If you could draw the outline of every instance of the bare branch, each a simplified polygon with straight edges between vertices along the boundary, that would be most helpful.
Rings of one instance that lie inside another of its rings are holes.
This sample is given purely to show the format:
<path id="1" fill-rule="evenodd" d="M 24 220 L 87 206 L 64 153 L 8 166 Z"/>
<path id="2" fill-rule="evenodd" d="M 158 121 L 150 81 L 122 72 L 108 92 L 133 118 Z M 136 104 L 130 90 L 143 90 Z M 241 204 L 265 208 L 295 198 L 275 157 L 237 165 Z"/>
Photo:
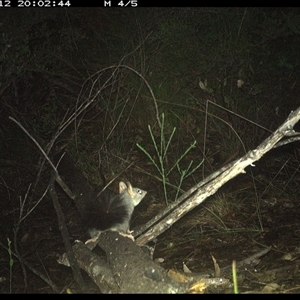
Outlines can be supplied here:
<path id="1" fill-rule="evenodd" d="M 298 109 L 290 113 L 290 114 L 284 123 L 272 134 L 266 139 L 255 149 L 250 151 L 245 155 L 212 174 L 207 178 L 192 188 L 180 197 L 174 204 L 167 208 L 156 217 L 154 221 L 152 220 L 140 228 L 135 231 L 135 237 L 139 236 L 136 241 L 140 245 L 144 245 L 157 236 L 169 228 L 180 218 L 188 212 L 200 204 L 208 197 L 217 192 L 219 188 L 231 179 L 242 173 L 245 173 L 245 168 L 249 165 L 253 167 L 253 163 L 258 160 L 266 153 L 281 143 L 280 140 L 285 137 L 295 136 L 299 134 L 293 130 L 294 125 L 300 120 L 300 106 Z"/>

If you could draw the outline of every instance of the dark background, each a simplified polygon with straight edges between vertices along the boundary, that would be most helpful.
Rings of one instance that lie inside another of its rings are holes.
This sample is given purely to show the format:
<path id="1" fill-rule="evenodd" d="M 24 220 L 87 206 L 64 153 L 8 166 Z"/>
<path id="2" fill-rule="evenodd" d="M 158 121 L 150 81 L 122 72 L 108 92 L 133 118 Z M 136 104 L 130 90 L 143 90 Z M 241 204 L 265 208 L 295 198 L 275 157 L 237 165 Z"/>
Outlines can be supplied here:
<path id="1" fill-rule="evenodd" d="M 56 267 L 56 255 L 64 251 L 55 213 L 50 198 L 44 194 L 49 181 L 49 164 L 43 162 L 43 155 L 26 133 L 9 116 L 19 122 L 50 156 L 58 143 L 63 145 L 93 186 L 103 185 L 102 173 L 115 191 L 119 180 L 130 180 L 132 184 L 148 191 L 147 197 L 136 210 L 131 226 L 145 223 L 177 196 L 177 187 L 186 190 L 220 167 L 253 149 L 283 122 L 291 111 L 299 107 L 300 8 L 162 8 L 108 9 L 95 8 L 60 8 L 0 9 L 0 183 L 1 197 L 0 208 L 1 276 L 0 292 L 54 292 L 31 271 L 22 269 L 17 256 L 26 258 L 32 265 L 59 285 L 62 291 L 73 280 L 70 271 L 64 267 Z M 195 236 L 200 239 L 206 231 L 210 242 L 197 255 L 209 255 L 215 244 L 210 244 L 212 236 L 230 231 L 236 241 L 249 241 L 249 236 L 242 238 L 235 228 L 244 228 L 247 234 L 260 234 L 280 223 L 263 215 L 262 200 L 275 198 L 293 203 L 295 210 L 298 204 L 293 201 L 299 196 L 298 181 L 299 143 L 273 150 L 258 163 L 256 167 L 224 188 L 205 211 L 214 211 L 210 217 L 202 211 L 190 214 L 162 237 L 157 255 L 170 255 L 169 241 L 178 246 L 184 243 L 185 251 L 171 257 L 165 265 L 173 266 L 191 257 L 190 248 L 195 249 Z M 168 174 L 167 197 L 160 180 L 162 176 L 152 162 L 135 144 L 140 143 L 157 162 L 153 138 L 159 144 L 162 133 L 158 123 L 162 113 L 165 119 L 163 133 L 166 139 L 172 138 L 164 160 L 168 171 L 195 140 L 197 145 L 181 160 L 183 170 L 192 160 L 194 168 L 203 159 L 204 163 L 181 183 L 177 167 Z M 72 241 L 86 236 L 85 228 L 72 201 L 62 194 L 62 205 L 67 218 Z M 297 224 L 297 209 L 294 217 L 282 218 L 291 226 Z M 62 129 L 62 124 L 82 107 L 85 108 Z M 14 252 L 14 265 L 10 271 L 9 248 Z M 199 270 L 211 264 L 198 262 L 194 267 Z M 61 269 L 69 275 L 63 277 Z M 148 126 L 152 128 L 152 138 Z"/>

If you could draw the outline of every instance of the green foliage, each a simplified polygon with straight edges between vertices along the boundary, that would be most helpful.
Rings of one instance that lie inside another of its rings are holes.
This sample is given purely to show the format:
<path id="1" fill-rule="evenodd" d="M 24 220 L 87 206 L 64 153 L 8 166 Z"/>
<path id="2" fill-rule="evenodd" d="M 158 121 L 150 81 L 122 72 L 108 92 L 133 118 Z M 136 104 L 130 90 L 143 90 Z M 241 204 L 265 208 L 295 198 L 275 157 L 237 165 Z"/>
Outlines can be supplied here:
<path id="1" fill-rule="evenodd" d="M 10 276 L 10 286 L 9 290 L 11 294 L 12 292 L 12 268 L 14 264 L 14 261 L 12 257 L 11 242 L 11 241 L 8 237 L 7 240 L 8 246 L 7 250 L 9 255 L 9 266 L 10 274 L 9 272 Z"/>
<path id="2" fill-rule="evenodd" d="M 233 261 L 232 266 L 232 271 L 233 287 L 233 292 L 234 294 L 238 294 L 239 293 L 238 288 L 238 281 L 237 272 L 236 265 L 236 261 Z"/>
<path id="3" fill-rule="evenodd" d="M 189 151 L 195 147 L 197 142 L 195 141 L 187 148 L 181 156 L 177 157 L 173 165 L 168 167 L 168 158 L 167 154 L 173 137 L 176 130 L 175 126 L 168 140 L 165 140 L 165 134 L 164 130 L 165 122 L 164 114 L 162 114 L 161 119 L 161 124 L 160 141 L 158 142 L 156 141 L 151 128 L 149 124 L 148 127 L 152 142 L 155 149 L 156 154 L 150 154 L 145 148 L 138 144 L 137 143 L 137 147 L 149 158 L 151 162 L 155 167 L 159 174 L 163 186 L 165 201 L 168 206 L 168 200 L 167 185 L 171 185 L 176 188 L 176 192 L 175 201 L 179 194 L 184 179 L 185 179 L 191 175 L 202 165 L 203 161 L 202 161 L 192 169 L 193 161 L 192 159 L 185 170 L 180 168 L 180 162 L 185 158 Z M 176 167 L 180 177 L 179 183 L 177 186 L 174 184 L 168 182 L 168 176 Z M 157 157 L 157 159 L 154 158 Z"/>

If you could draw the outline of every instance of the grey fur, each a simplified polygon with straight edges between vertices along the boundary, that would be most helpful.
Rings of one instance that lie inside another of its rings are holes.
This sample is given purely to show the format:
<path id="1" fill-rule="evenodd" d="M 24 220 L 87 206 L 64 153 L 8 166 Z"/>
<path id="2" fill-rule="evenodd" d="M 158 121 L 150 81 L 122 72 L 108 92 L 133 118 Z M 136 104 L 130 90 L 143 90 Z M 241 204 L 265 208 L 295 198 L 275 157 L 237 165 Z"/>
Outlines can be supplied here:
<path id="1" fill-rule="evenodd" d="M 99 198 L 95 200 L 97 202 L 93 202 L 90 210 L 90 214 L 87 219 L 89 227 L 89 232 L 92 238 L 98 237 L 100 233 L 106 231 L 116 231 L 125 233 L 129 233 L 129 226 L 130 222 L 135 206 L 137 206 L 145 196 L 147 192 L 138 188 L 133 187 L 128 181 L 126 185 L 122 180 L 119 184 L 119 194 L 114 194 L 109 191 L 105 194 L 100 194 Z M 96 213 L 98 214 L 96 217 Z"/>

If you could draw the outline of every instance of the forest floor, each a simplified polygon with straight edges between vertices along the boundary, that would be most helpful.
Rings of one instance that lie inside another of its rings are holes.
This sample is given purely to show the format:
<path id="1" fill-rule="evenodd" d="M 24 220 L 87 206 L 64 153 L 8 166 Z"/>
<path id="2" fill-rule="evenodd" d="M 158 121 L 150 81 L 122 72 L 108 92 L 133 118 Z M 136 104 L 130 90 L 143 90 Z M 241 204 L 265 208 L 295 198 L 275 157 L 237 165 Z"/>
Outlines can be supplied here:
<path id="1" fill-rule="evenodd" d="M 247 174 L 239 176 L 227 184 L 199 207 L 185 216 L 155 241 L 154 259 L 166 269 L 215 276 L 216 269 L 213 261 L 213 257 L 220 268 L 228 267 L 227 271 L 218 275 L 232 281 L 231 266 L 233 261 L 240 262 L 265 249 L 269 249 L 263 256 L 253 261 L 248 265 L 237 269 L 239 293 L 300 293 L 300 231 L 299 188 L 300 176 L 295 174 L 290 178 L 286 172 L 278 172 L 274 165 L 266 167 L 258 164 L 257 176 Z M 24 202 L 28 182 L 32 182 L 32 170 L 29 165 L 21 164 L 12 166 L 10 162 L 2 160 L 2 182 L 1 188 L 2 200 L 0 204 L 1 217 L 0 278 L 0 293 L 53 293 L 54 291 L 41 275 L 55 284 L 62 293 L 76 289 L 71 270 L 67 267 L 57 263 L 58 256 L 65 251 L 54 208 L 49 197 L 45 197 L 22 222 L 16 236 L 13 231 L 20 214 L 20 203 Z M 73 201 L 61 192 L 60 199 L 72 242 L 89 239 Z M 136 209 L 133 220 L 133 227 L 155 216 L 155 204 L 160 196 L 155 193 L 158 189 L 157 185 L 148 182 L 148 199 Z M 208 287 L 204 293 L 233 293 L 232 287 Z M 92 294 L 100 292 L 87 276 L 83 275 Z M 28 264 L 22 266 L 16 256 L 15 242 L 19 253 Z M 10 195 L 18 193 L 23 196 L 17 201 Z M 24 206 L 24 212 L 34 204 L 27 201 Z M 11 241 L 10 248 L 13 252 L 11 259 L 7 241 Z M 271 175 L 273 167 L 276 175 Z"/>

